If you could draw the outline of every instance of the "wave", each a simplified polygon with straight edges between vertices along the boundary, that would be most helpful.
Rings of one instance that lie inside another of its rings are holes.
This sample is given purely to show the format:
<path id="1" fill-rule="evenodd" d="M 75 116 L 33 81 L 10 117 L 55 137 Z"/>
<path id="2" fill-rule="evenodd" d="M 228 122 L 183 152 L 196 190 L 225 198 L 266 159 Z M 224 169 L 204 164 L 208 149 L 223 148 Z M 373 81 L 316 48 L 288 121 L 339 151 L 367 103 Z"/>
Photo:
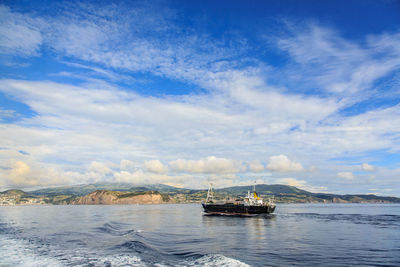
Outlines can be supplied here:
<path id="1" fill-rule="evenodd" d="M 184 267 L 199 266 L 222 266 L 242 267 L 249 266 L 241 261 L 218 254 L 202 255 L 195 253 L 189 249 L 185 250 L 160 251 L 149 244 L 139 235 L 140 230 L 127 229 L 132 225 L 115 222 L 109 222 L 97 227 L 91 229 L 97 232 L 117 237 L 124 236 L 135 235 L 136 240 L 129 240 L 117 245 L 110 249 L 108 255 L 98 255 L 102 254 L 84 247 L 87 245 L 80 239 L 67 240 L 67 242 L 72 242 L 74 246 L 66 246 L 58 247 L 57 241 L 60 235 L 67 235 L 72 237 L 79 236 L 74 232 L 66 232 L 50 235 L 51 238 L 46 241 L 36 237 L 23 238 L 19 235 L 20 231 L 16 226 L 5 223 L 0 223 L 0 266 L 14 266 L 25 267 L 48 266 L 131 266 L 152 266 L 163 267 L 180 266 Z M 48 243 L 49 240 L 56 241 L 56 243 Z M 83 246 L 75 246 L 80 242 Z M 91 235 L 87 233 L 87 239 Z"/>
<path id="2" fill-rule="evenodd" d="M 65 251 L 64 254 L 56 251 L 50 252 L 51 250 L 44 253 L 44 249 L 39 247 L 35 244 L 26 240 L 21 240 L 0 236 L 0 266 L 14 266 L 25 267 L 48 266 L 60 267 L 65 266 L 134 266 L 138 267 L 155 266 L 159 267 L 180 266 L 184 267 L 197 266 L 206 266 L 211 267 L 215 266 L 238 267 L 247 267 L 248 265 L 240 261 L 221 255 L 207 255 L 197 258 L 185 259 L 181 259 L 173 261 L 164 261 L 154 262 L 155 258 L 151 261 L 146 261 L 136 255 L 120 254 L 100 256 L 102 255 L 93 255 L 76 251 Z M 149 250 L 147 246 L 139 242 L 130 242 L 123 245 L 126 247 L 132 248 L 136 251 Z"/>
<path id="3" fill-rule="evenodd" d="M 162 254 L 154 248 L 153 248 L 149 245 L 148 245 L 143 242 L 135 240 L 132 241 L 128 241 L 120 245 L 115 246 L 116 249 L 122 249 L 129 252 L 134 252 L 142 254 L 147 253 L 158 254 Z"/>
<path id="4" fill-rule="evenodd" d="M 133 229 L 125 230 L 124 227 L 128 226 L 126 225 L 121 223 L 115 222 L 111 222 L 109 223 L 105 223 L 101 226 L 93 229 L 97 232 L 108 234 L 115 236 L 124 236 L 133 234 L 141 232 L 140 230 L 137 231 Z"/>

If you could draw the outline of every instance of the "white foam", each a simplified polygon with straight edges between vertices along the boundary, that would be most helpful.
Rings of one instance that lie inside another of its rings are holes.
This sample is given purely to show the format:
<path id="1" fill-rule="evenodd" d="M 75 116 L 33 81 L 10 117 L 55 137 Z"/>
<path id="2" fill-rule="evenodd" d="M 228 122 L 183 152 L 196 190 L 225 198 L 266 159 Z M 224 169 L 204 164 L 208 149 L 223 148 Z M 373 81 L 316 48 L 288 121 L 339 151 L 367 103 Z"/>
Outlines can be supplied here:
<path id="1" fill-rule="evenodd" d="M 3 237 L 0 237 L 0 266 L 16 266 L 23 267 L 46 266 L 55 266 L 53 267 L 63 266 L 60 262 L 53 258 L 48 257 L 35 254 L 33 251 L 33 246 L 29 243 L 25 241 L 19 240 L 15 240 Z"/>
<path id="2" fill-rule="evenodd" d="M 82 262 L 82 266 L 127 266 L 142 267 L 146 266 L 139 257 L 128 255 L 117 255 L 102 257 L 92 257 L 84 252 L 82 255 L 70 255 L 66 258 L 68 262 L 60 262 L 58 259 L 51 256 L 44 255 L 40 255 L 35 251 L 39 248 L 26 241 L 12 239 L 0 236 L 0 267 L 7 266 L 29 267 L 48 266 L 57 267 L 74 265 L 75 266 L 81 266 L 76 262 Z M 65 261 L 65 257 L 63 257 Z"/>
<path id="3" fill-rule="evenodd" d="M 117 256 L 112 256 L 100 258 L 93 262 L 90 263 L 96 266 L 108 266 L 106 265 L 113 266 L 129 266 L 142 267 L 146 266 L 146 264 L 142 262 L 140 258 L 135 256 L 121 255 Z"/>
<path id="4" fill-rule="evenodd" d="M 182 264 L 181 266 L 203 266 L 212 267 L 216 266 L 229 267 L 249 267 L 249 265 L 238 260 L 233 259 L 222 255 L 207 255 L 195 260 Z"/>
<path id="5" fill-rule="evenodd" d="M 11 266 L 25 267 L 48 266 L 57 267 L 74 265 L 75 266 L 127 266 L 142 267 L 149 266 L 138 257 L 133 255 L 128 255 L 124 254 L 104 256 L 94 255 L 90 253 L 86 253 L 82 250 L 74 251 L 70 254 L 62 256 L 59 252 L 46 249 L 46 247 L 38 247 L 34 244 L 24 240 L 18 240 L 0 236 L 0 267 Z M 177 266 L 188 267 L 192 266 L 221 267 L 248 267 L 249 265 L 237 260 L 221 255 L 207 255 L 194 260 L 184 260 L 174 263 L 173 266 Z M 159 267 L 167 266 L 171 266 L 170 263 L 164 263 L 160 262 L 149 265 Z M 60 260 L 56 258 L 61 257 Z"/>

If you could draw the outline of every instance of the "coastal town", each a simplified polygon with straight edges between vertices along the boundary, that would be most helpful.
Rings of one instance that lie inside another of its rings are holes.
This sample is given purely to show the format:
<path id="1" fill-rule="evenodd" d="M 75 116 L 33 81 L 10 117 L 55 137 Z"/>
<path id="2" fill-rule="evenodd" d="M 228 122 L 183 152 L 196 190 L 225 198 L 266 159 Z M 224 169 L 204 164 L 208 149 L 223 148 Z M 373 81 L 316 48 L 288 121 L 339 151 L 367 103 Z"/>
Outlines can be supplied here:
<path id="1" fill-rule="evenodd" d="M 29 197 L 25 197 L 25 195 L 23 191 L 17 190 L 9 190 L 8 193 L 4 194 L 0 194 L 0 206 L 4 206 L 25 205 L 42 205 L 47 204 L 44 197 L 35 197 L 33 196 Z"/>

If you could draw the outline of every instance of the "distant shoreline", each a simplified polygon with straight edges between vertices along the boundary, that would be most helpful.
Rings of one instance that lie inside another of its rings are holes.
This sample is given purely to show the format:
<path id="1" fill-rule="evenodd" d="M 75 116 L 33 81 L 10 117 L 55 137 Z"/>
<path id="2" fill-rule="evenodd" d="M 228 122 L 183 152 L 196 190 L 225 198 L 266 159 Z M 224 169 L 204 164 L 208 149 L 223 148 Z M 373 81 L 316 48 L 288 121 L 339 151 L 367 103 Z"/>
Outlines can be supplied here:
<path id="1" fill-rule="evenodd" d="M 164 203 L 150 204 L 146 203 L 136 204 L 53 204 L 49 203 L 41 204 L 0 204 L 0 207 L 23 206 L 27 206 L 25 207 L 32 206 L 135 206 L 142 205 L 140 206 L 157 205 L 191 205 L 189 204 L 197 205 L 201 205 L 201 202 L 196 203 L 194 202 L 188 202 L 186 203 Z M 334 203 L 312 202 L 278 202 L 277 205 L 293 205 L 291 204 L 298 205 L 303 205 L 307 204 L 318 205 L 351 205 L 358 204 L 363 205 L 368 204 L 391 205 L 400 205 L 400 203 L 392 202 L 358 202 L 338 203 Z"/>
<path id="2" fill-rule="evenodd" d="M 200 190 L 179 188 L 163 185 L 148 185 L 139 187 L 131 184 L 92 184 L 88 185 L 83 185 L 67 187 L 48 188 L 27 192 L 15 189 L 11 189 L 0 193 L 0 206 L 27 205 L 73 205 L 96 204 L 104 205 L 141 204 L 165 204 L 169 203 L 184 204 L 199 204 L 207 198 L 207 190 Z M 368 194 L 353 194 L 341 195 L 325 193 L 313 193 L 291 186 L 276 184 L 271 185 L 261 184 L 256 187 L 257 194 L 264 199 L 272 198 L 277 204 L 330 204 L 341 203 L 345 204 L 349 203 L 370 204 L 391 204 L 400 203 L 400 198 L 394 197 L 379 196 Z M 249 191 L 253 191 L 253 186 L 239 186 L 214 190 L 214 200 L 238 199 L 242 198 Z"/>

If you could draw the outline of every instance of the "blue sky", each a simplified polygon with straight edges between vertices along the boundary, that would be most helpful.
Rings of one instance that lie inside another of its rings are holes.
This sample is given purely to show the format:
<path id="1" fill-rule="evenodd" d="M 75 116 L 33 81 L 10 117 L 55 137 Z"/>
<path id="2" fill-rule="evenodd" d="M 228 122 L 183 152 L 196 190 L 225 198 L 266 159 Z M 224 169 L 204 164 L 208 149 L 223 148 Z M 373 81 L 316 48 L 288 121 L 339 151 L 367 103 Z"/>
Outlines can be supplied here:
<path id="1" fill-rule="evenodd" d="M 315 192 L 350 193 L 370 193 L 400 196 L 400 15 L 400 1 L 95 1 L 91 2 L 55 1 L 3 1 L 0 7 L 0 188 L 29 188 L 99 182 L 130 182 L 138 184 L 159 183 L 192 188 L 206 188 L 210 181 L 219 187 L 248 184 L 254 182 L 288 184 Z"/>

